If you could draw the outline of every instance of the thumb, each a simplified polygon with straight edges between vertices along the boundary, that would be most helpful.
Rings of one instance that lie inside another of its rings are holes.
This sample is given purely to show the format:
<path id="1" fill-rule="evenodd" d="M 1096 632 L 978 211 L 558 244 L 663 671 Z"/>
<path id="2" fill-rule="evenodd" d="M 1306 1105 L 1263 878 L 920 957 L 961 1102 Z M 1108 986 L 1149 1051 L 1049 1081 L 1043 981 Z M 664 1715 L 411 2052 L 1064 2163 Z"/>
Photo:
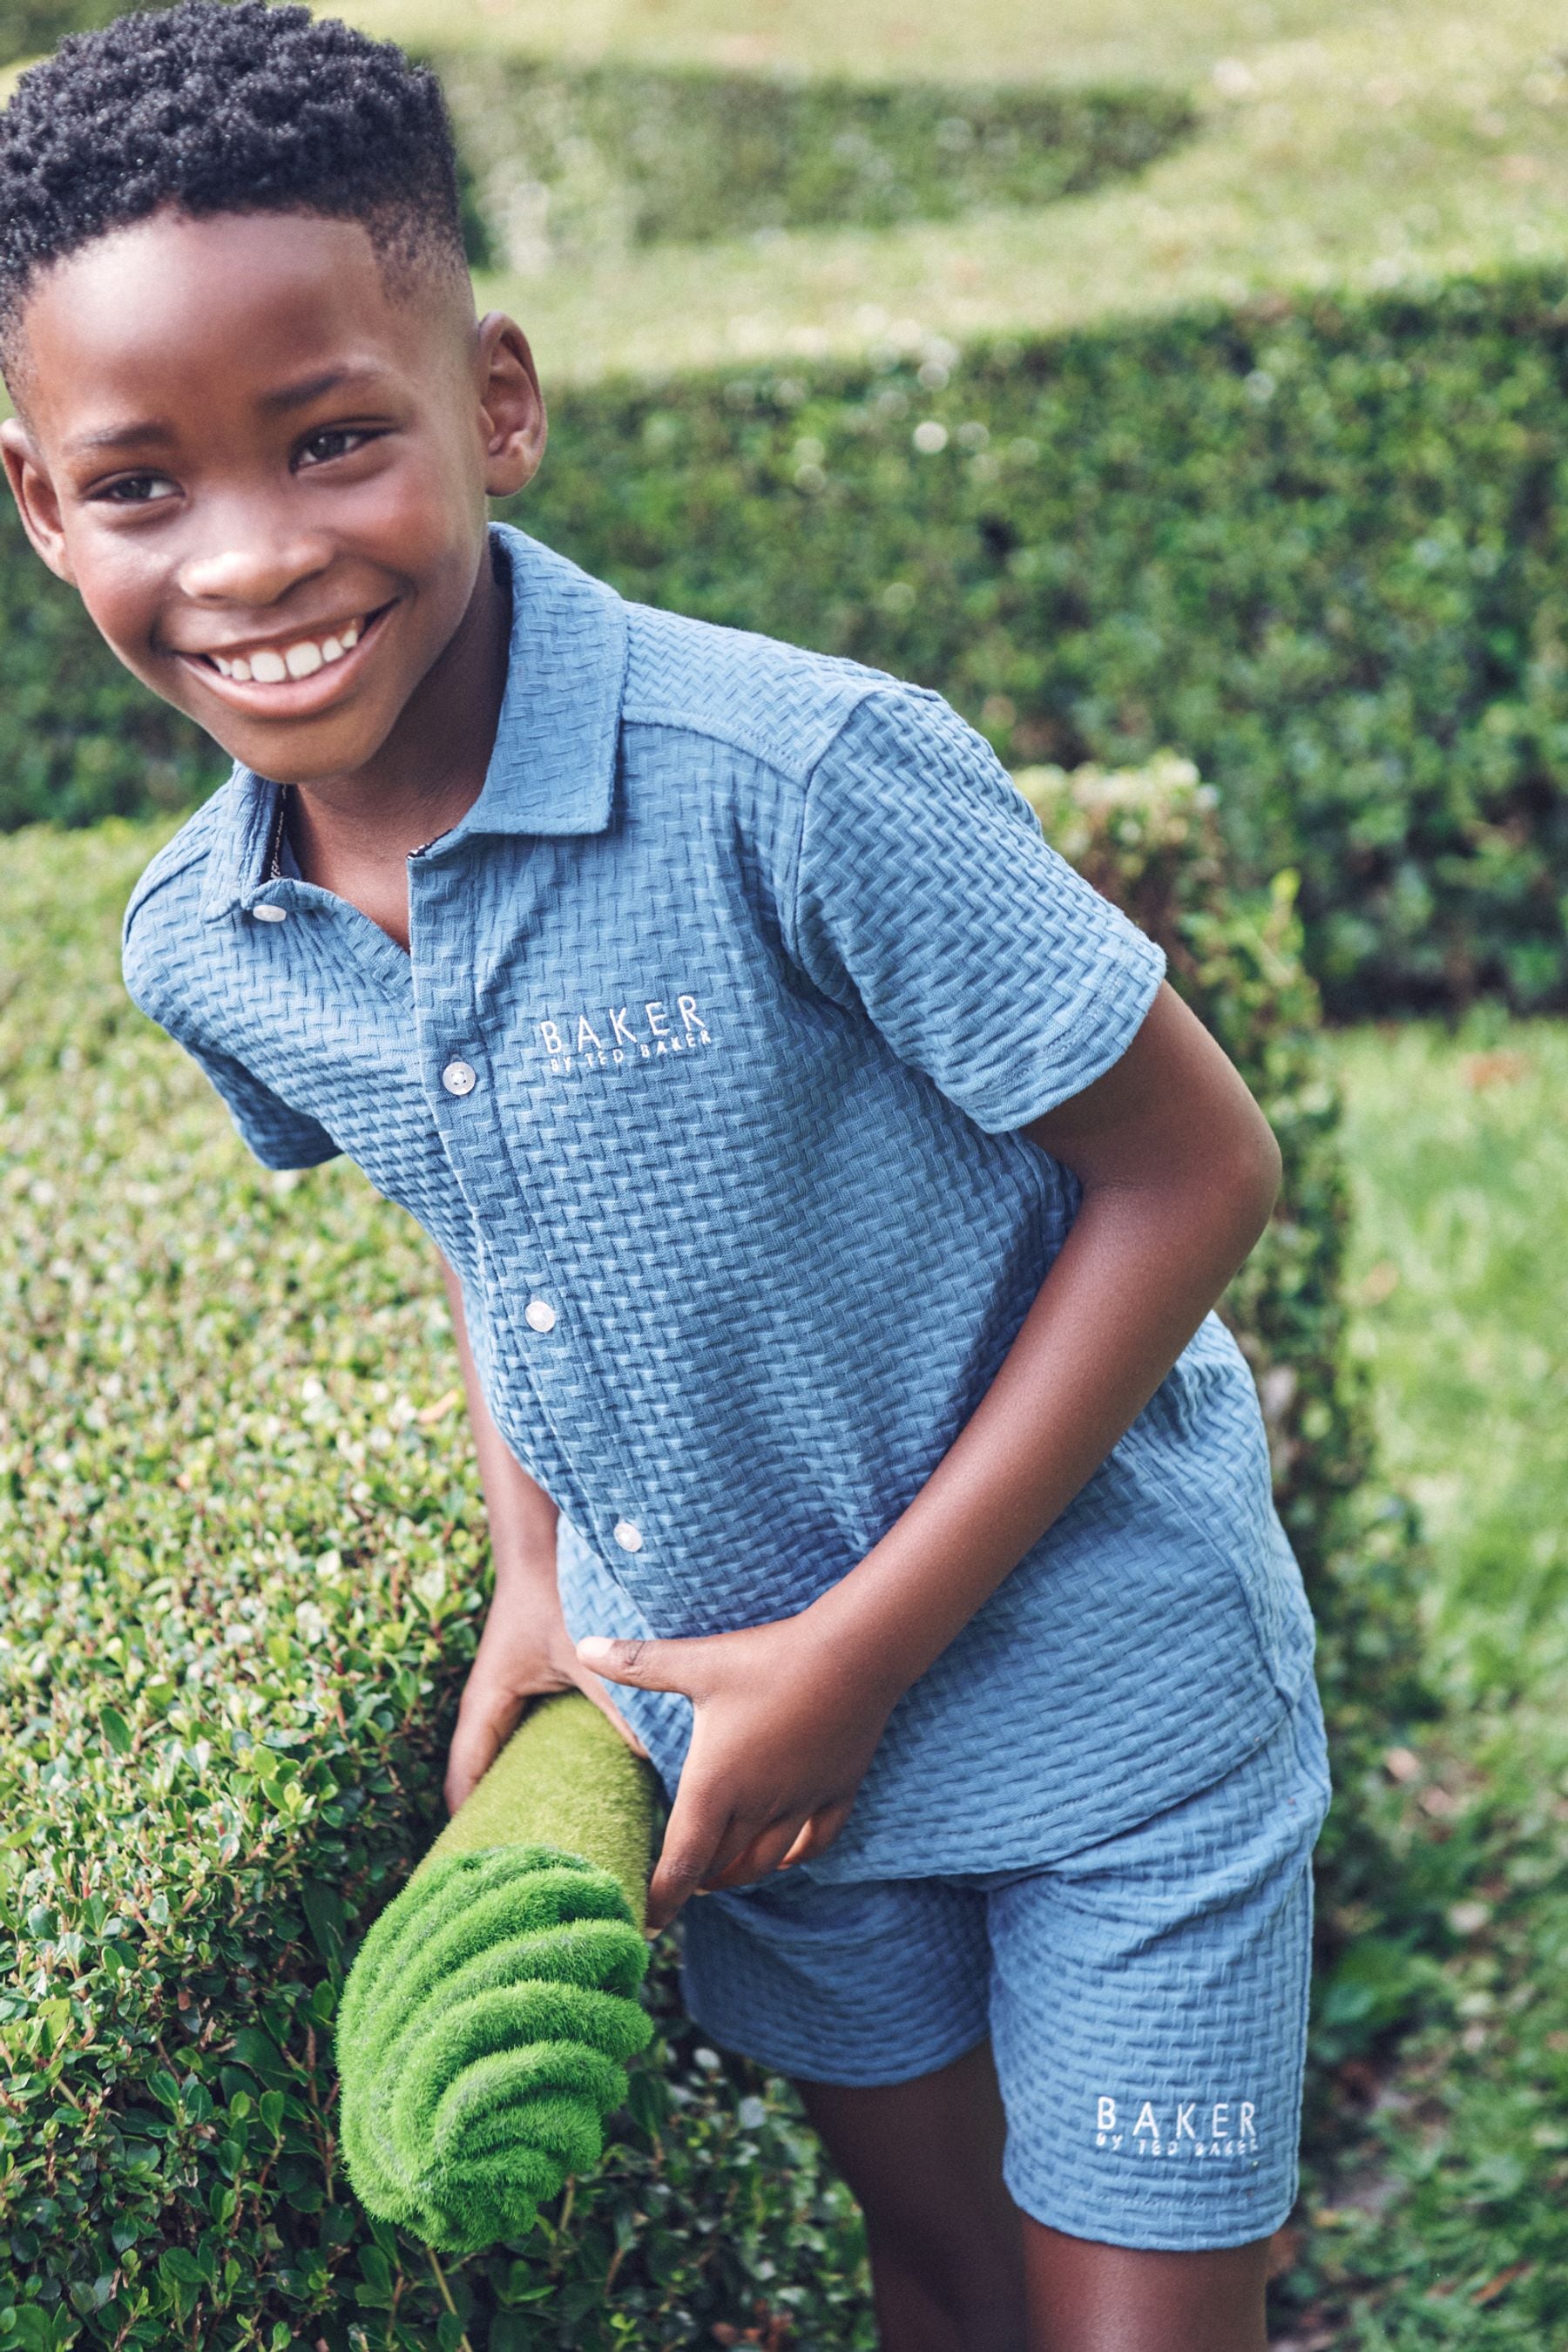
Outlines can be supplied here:
<path id="1" fill-rule="evenodd" d="M 449 1814 L 458 1809 L 488 1770 L 522 1712 L 527 1701 L 521 1698 L 500 1713 L 474 1713 L 466 1717 L 461 1713 L 450 1744 L 443 1794 Z"/>
<path id="2" fill-rule="evenodd" d="M 695 1696 L 698 1664 L 691 1654 L 700 1649 L 701 1643 L 688 1640 L 624 1639 L 587 1636 L 574 1644 L 577 1661 L 594 1674 L 610 1681 L 649 1689 L 672 1691 Z"/>

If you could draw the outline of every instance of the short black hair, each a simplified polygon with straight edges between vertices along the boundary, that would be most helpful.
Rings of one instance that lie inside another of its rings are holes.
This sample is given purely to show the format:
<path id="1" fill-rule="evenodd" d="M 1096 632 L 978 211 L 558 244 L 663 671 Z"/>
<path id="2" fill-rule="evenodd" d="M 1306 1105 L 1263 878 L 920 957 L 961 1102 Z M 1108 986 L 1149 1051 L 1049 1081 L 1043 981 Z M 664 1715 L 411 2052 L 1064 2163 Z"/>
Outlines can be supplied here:
<path id="1" fill-rule="evenodd" d="M 20 315 L 38 274 L 96 238 L 169 206 L 193 216 L 288 209 L 362 222 L 394 268 L 435 259 L 460 271 L 464 264 L 456 161 L 449 119 L 437 78 L 390 42 L 375 41 L 338 19 L 314 19 L 305 5 L 266 5 L 266 0 L 179 0 L 177 6 L 125 14 L 100 30 L 67 36 L 51 56 L 25 73 L 0 117 L 0 365 L 9 373 L 20 355 Z"/>

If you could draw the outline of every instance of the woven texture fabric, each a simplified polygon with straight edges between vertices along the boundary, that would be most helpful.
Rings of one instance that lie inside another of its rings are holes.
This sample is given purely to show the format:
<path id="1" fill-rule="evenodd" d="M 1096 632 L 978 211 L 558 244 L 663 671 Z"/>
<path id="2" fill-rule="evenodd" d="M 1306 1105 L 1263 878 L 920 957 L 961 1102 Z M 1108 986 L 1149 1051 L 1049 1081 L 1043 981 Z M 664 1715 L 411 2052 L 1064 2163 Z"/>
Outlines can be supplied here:
<path id="1" fill-rule="evenodd" d="M 911 1500 L 984 1395 L 1073 1219 L 1076 1181 L 1016 1130 L 1116 1062 L 1159 986 L 1160 951 L 1054 853 L 990 750 L 938 697 L 845 662 L 633 605 L 519 532 L 494 537 L 512 585 L 512 656 L 495 751 L 481 796 L 458 826 L 410 861 L 411 955 L 346 903 L 298 877 L 265 878 L 276 788 L 241 771 L 153 863 L 127 912 L 124 968 L 132 996 L 199 1058 L 264 1161 L 303 1166 L 342 1150 L 426 1227 L 459 1274 L 484 1390 L 508 1444 L 562 1508 L 561 1584 L 574 1633 L 694 1634 L 792 1614 L 851 1569 Z M 1103 1469 L 896 1710 L 830 1866 L 847 1876 L 1036 1864 L 1143 1817 L 1216 1777 L 1267 1738 L 1309 1673 L 1311 1636 L 1297 1570 L 1272 1507 L 1263 1425 L 1245 1360 L 1212 1317 Z M 689 1732 L 686 1701 L 626 1689 L 619 1700 L 673 1788 Z"/>
<path id="2" fill-rule="evenodd" d="M 1042 2222 L 1079 2237 L 1131 2247 L 1187 2250 L 1245 2243 L 1279 2227 L 1294 2204 L 1311 1936 L 1310 1853 L 1329 1796 L 1321 1711 L 1311 1685 L 1262 1748 L 1212 1786 L 1143 1824 L 1037 1872 L 835 1884 L 806 1871 L 693 1901 L 683 1915 L 685 1992 L 692 2014 L 716 2042 L 800 2079 L 867 2085 L 904 2081 L 942 2067 L 990 2033 L 1007 2117 L 1005 2177 L 1016 2201 Z"/>

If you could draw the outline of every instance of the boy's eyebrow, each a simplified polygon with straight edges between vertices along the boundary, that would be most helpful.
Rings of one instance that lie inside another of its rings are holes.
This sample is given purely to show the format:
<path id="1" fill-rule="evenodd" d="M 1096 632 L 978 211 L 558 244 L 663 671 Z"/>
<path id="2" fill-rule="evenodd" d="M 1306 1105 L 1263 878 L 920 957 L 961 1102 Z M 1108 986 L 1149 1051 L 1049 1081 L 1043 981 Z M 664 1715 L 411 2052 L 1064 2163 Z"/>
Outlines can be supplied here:
<path id="1" fill-rule="evenodd" d="M 82 434 L 72 437 L 64 444 L 67 454 L 85 453 L 110 449 L 169 445 L 175 437 L 168 426 L 149 420 Z"/>
<path id="2" fill-rule="evenodd" d="M 334 366 L 262 395 L 259 405 L 270 413 L 283 413 L 306 405 L 331 392 L 351 386 L 381 381 L 384 372 L 372 362 Z"/>

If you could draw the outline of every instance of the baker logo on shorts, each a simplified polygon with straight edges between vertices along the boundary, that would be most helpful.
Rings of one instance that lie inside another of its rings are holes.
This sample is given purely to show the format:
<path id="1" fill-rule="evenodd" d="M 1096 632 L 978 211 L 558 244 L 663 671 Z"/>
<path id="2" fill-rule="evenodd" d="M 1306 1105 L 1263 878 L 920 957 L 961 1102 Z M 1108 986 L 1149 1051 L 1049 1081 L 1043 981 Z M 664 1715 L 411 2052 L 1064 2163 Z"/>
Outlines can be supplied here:
<path id="1" fill-rule="evenodd" d="M 1102 2095 L 1097 2100 L 1096 2147 L 1151 2158 L 1255 2158 L 1258 2149 L 1255 2101 L 1165 2103 L 1122 2101 Z"/>

